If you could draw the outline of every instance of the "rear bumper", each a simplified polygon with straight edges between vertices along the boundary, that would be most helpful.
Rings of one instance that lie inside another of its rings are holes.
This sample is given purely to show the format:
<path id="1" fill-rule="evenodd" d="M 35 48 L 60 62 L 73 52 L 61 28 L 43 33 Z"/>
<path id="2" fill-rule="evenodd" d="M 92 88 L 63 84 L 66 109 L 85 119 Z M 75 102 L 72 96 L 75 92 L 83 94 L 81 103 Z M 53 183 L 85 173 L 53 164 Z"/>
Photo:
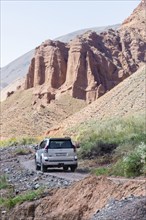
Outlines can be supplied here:
<path id="1" fill-rule="evenodd" d="M 46 166 L 51 167 L 59 167 L 68 166 L 72 166 L 72 165 L 77 167 L 78 165 L 78 164 L 76 160 L 72 161 L 49 161 L 43 160 L 43 164 Z"/>

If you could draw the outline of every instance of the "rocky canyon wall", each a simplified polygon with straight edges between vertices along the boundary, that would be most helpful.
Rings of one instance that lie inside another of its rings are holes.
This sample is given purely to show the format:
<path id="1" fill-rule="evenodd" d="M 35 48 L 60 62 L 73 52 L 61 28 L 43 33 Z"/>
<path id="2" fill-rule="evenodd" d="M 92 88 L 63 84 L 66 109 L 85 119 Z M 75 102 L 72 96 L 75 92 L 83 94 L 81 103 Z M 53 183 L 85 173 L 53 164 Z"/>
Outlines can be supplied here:
<path id="1" fill-rule="evenodd" d="M 40 99 L 45 103 L 49 103 L 53 99 L 55 99 L 56 95 L 68 91 L 70 95 L 76 98 L 85 100 L 89 103 L 95 100 L 111 89 L 116 85 L 133 73 L 145 62 L 146 41 L 144 29 L 146 24 L 144 15 L 145 7 L 145 1 L 142 1 L 129 18 L 124 21 L 120 29 L 117 31 L 111 29 L 98 35 L 97 33 L 89 31 L 66 44 L 58 41 L 52 41 L 50 40 L 46 41 L 36 48 L 35 55 L 31 62 L 25 81 L 25 90 L 34 87 L 35 103 Z"/>

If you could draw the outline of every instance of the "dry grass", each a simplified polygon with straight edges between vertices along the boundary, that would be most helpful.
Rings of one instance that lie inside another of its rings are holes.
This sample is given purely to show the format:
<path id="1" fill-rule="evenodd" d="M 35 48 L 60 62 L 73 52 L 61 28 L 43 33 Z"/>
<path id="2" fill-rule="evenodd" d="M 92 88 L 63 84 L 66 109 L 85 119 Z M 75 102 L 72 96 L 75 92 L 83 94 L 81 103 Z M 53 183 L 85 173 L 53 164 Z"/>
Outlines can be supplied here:
<path id="1" fill-rule="evenodd" d="M 59 99 L 54 101 L 50 104 L 44 108 L 38 108 L 40 109 L 35 108 L 32 104 L 33 100 L 33 88 L 28 90 L 22 91 L 17 92 L 11 96 L 5 101 L 1 103 L 1 136 L 4 138 L 18 137 L 29 136 L 39 136 L 44 134 L 46 130 L 57 124 L 63 120 L 67 117 L 78 111 L 82 108 L 86 106 L 86 104 L 83 100 L 75 99 L 66 94 L 67 95 L 62 95 Z"/>

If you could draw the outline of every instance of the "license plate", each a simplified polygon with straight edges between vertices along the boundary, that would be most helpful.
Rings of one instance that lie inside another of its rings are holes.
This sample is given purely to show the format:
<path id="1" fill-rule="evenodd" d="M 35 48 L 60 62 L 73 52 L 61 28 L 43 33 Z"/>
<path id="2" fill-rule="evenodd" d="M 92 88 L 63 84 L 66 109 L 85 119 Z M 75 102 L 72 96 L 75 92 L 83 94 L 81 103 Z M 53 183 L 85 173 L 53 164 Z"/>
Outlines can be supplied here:
<path id="1" fill-rule="evenodd" d="M 66 153 L 56 153 L 56 156 L 66 156 Z"/>

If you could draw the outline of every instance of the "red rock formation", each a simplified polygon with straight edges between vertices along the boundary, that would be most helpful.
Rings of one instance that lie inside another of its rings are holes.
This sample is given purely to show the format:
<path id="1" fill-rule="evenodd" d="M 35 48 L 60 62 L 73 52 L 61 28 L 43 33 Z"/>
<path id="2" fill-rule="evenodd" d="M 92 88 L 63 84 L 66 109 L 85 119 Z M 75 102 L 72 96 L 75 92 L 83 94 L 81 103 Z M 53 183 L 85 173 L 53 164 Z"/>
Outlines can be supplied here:
<path id="1" fill-rule="evenodd" d="M 89 103 L 95 100 L 123 80 L 136 71 L 145 60 L 146 41 L 144 33 L 145 19 L 144 20 L 145 3 L 141 3 L 128 19 L 124 21 L 118 32 L 111 29 L 107 32 L 104 32 L 99 35 L 94 32 L 88 32 L 76 38 L 68 44 L 65 44 L 58 41 L 53 41 L 49 40 L 40 45 L 36 50 L 35 56 L 32 60 L 26 79 L 25 88 L 38 87 L 35 91 L 35 104 L 38 99 L 43 99 L 43 102 L 48 103 L 53 99 L 55 99 L 55 94 L 69 90 L 71 95 L 76 98 L 83 99 Z"/>
<path id="2" fill-rule="evenodd" d="M 29 89 L 28 88 L 39 86 L 37 85 L 47 84 L 49 88 L 53 88 L 58 89 L 64 82 L 66 77 L 67 59 L 68 50 L 65 44 L 57 41 L 52 41 L 48 40 L 43 43 L 38 47 L 36 49 L 35 56 L 32 60 L 26 79 L 25 89 Z"/>

